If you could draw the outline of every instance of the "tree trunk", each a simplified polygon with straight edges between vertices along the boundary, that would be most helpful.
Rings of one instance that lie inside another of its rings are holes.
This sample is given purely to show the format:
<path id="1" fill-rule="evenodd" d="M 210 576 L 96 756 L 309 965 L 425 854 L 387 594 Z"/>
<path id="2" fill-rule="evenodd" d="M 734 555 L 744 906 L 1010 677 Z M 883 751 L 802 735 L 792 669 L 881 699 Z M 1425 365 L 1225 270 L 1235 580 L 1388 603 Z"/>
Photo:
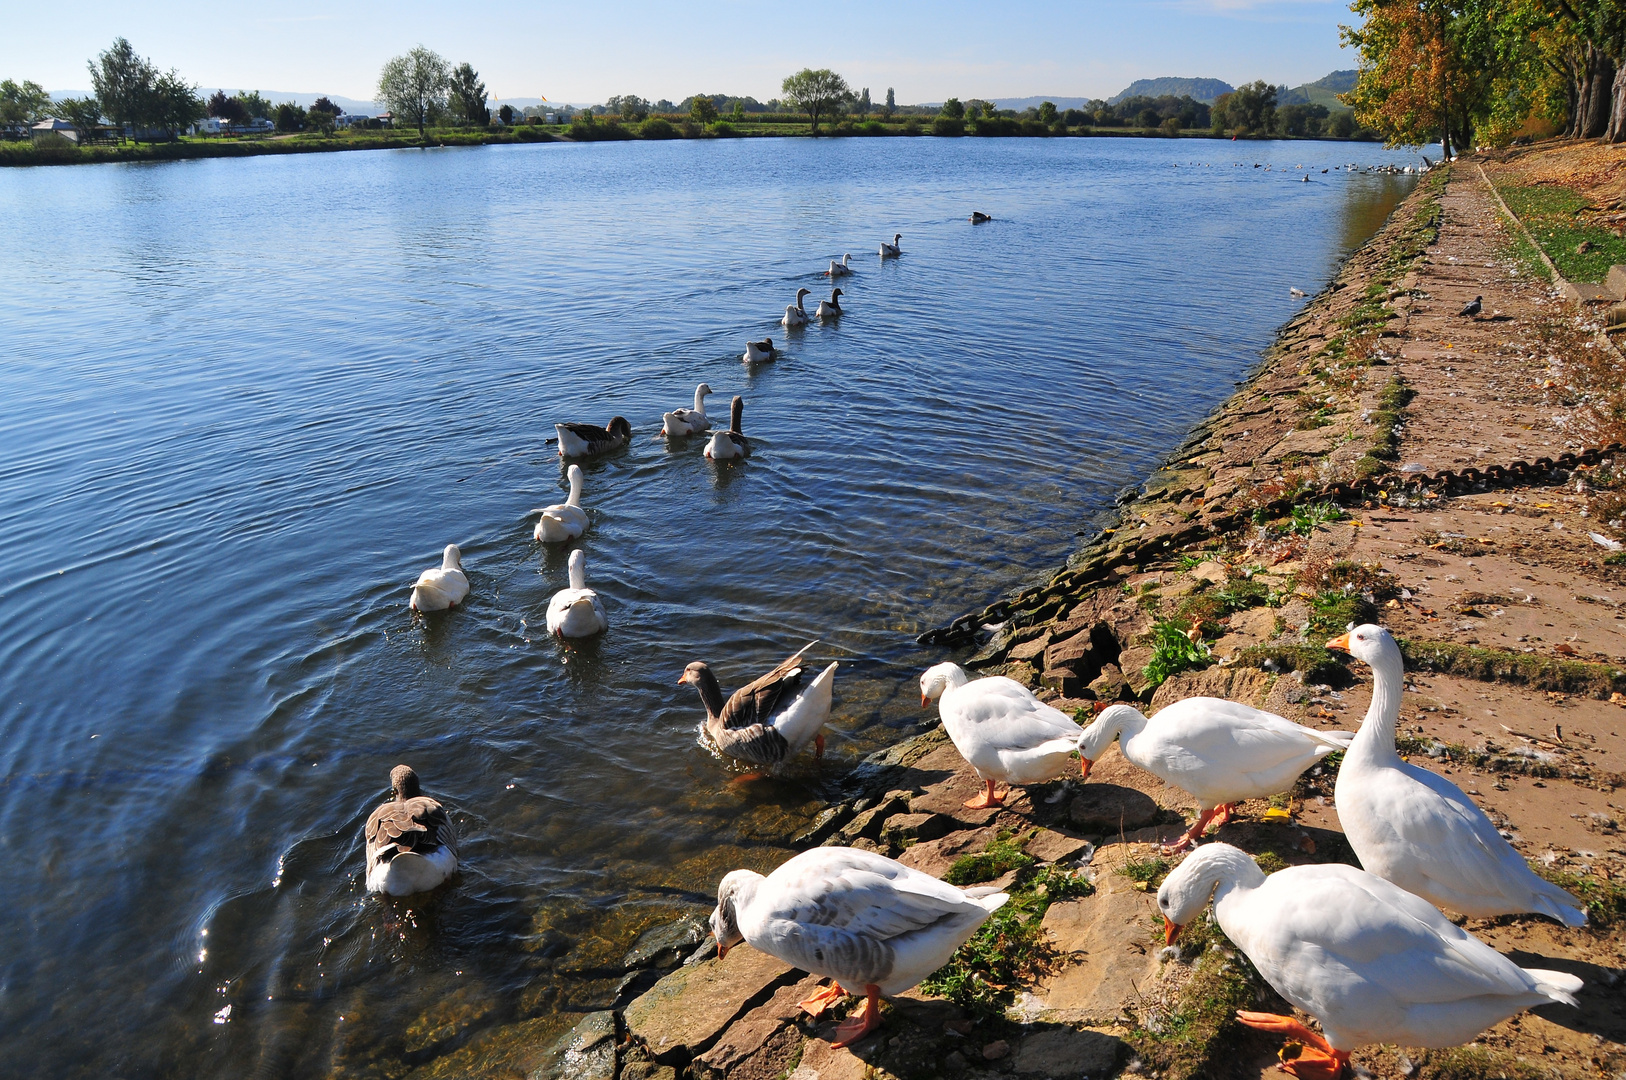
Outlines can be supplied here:
<path id="1" fill-rule="evenodd" d="M 1611 93 L 1616 75 L 1612 58 L 1589 43 L 1586 48 L 1587 54 L 1585 89 L 1578 111 L 1576 135 L 1581 138 L 1598 138 L 1603 136 L 1609 127 L 1611 111 Z"/>
<path id="2" fill-rule="evenodd" d="M 1617 143 L 1626 141 L 1626 61 L 1617 65 L 1613 83 L 1609 125 L 1605 135 L 1606 141 Z"/>

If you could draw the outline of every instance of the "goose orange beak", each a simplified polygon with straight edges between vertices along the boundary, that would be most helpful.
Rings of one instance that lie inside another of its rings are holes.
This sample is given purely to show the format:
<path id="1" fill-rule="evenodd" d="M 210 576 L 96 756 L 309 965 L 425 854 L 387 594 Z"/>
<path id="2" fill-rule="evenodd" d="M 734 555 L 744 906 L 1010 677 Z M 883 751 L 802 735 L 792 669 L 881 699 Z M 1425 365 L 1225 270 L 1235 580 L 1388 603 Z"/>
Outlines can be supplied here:
<path id="1" fill-rule="evenodd" d="M 1081 769 L 1081 777 L 1086 780 L 1093 764 L 1092 760 L 1081 755 L 1080 757 Z"/>
<path id="2" fill-rule="evenodd" d="M 1181 927 L 1165 917 L 1165 939 L 1166 945 L 1172 945 L 1175 941 L 1181 929 Z"/>
<path id="3" fill-rule="evenodd" d="M 924 708 L 929 707 L 930 699 L 926 695 L 922 694 L 921 699 L 921 707 Z"/>
<path id="4" fill-rule="evenodd" d="M 718 950 L 718 959 L 720 960 L 724 958 L 729 950 L 730 946 L 725 945 L 719 941 L 717 946 Z"/>
<path id="5" fill-rule="evenodd" d="M 1329 650 L 1335 650 L 1347 653 L 1350 651 L 1350 637 L 1348 632 L 1347 632 L 1327 641 L 1324 647 Z"/>

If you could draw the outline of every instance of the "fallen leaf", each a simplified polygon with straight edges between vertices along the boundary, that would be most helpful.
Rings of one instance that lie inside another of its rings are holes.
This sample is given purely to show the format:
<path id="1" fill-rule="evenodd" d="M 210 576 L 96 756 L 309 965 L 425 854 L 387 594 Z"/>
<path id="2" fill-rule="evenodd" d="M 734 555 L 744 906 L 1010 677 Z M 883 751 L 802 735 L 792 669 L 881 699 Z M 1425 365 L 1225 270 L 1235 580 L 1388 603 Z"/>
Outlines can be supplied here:
<path id="1" fill-rule="evenodd" d="M 1577 651 L 1567 643 L 1561 643 L 1555 646 L 1555 652 L 1561 655 L 1570 656 L 1577 655 Z"/>
<path id="2" fill-rule="evenodd" d="M 1288 811 L 1282 808 L 1273 807 L 1262 813 L 1262 820 L 1270 822 L 1284 822 L 1289 821 L 1293 818 Z"/>

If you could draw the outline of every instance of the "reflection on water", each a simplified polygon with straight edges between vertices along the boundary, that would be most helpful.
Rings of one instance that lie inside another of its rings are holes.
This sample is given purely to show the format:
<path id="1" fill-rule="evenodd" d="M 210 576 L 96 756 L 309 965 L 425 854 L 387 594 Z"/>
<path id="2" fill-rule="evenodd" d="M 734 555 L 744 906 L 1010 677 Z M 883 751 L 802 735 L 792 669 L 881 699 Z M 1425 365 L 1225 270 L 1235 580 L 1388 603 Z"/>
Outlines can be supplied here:
<path id="1" fill-rule="evenodd" d="M 916 674 L 941 657 L 912 638 L 1065 559 L 1077 529 L 1230 391 L 1293 308 L 1288 286 L 1312 289 L 1378 224 L 1412 179 L 1318 171 L 1345 161 L 1411 160 L 1367 146 L 1189 141 L 899 139 L 556 146 L 396 152 L 0 172 L 0 209 L 14 270 L 0 281 L 10 349 L 0 432 L 0 808 L 8 902 L 0 915 L 0 1048 L 18 1076 L 480 1075 L 617 990 L 619 958 L 642 929 L 709 901 L 726 868 L 770 868 L 860 755 L 917 729 Z M 736 687 L 815 637 L 815 660 L 841 659 L 829 757 L 750 783 L 697 742 L 701 705 L 676 676 L 698 658 Z M 527 509 L 563 499 L 564 473 L 545 441 L 558 419 L 603 423 L 617 413 L 633 420 L 633 446 L 585 466 L 589 574 L 612 620 L 602 640 L 561 645 L 541 625 L 569 552 L 532 543 Z M 403 760 L 454 810 L 466 862 L 454 885 L 426 898 L 383 902 L 363 894 L 361 825 Z M 649 438 L 703 379 L 718 413 L 740 392 L 753 458 L 721 467 L 702 459 L 703 438 L 672 447 Z M 406 609 L 409 585 L 449 541 L 461 544 L 473 591 L 465 609 L 417 620 Z M 787 332 L 776 322 L 796 291 L 843 251 L 856 253 L 840 323 Z M 746 369 L 743 342 L 771 334 L 784 348 L 777 363 Z M 899 231 L 903 258 L 864 256 Z M 996 219 L 972 229 L 973 205 Z"/>

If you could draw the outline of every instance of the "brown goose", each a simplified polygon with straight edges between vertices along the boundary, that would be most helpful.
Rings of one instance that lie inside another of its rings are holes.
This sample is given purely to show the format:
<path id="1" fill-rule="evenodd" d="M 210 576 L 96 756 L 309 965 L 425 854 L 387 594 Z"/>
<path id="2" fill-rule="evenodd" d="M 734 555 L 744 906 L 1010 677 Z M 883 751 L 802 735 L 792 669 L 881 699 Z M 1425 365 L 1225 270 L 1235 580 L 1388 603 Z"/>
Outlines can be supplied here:
<path id="1" fill-rule="evenodd" d="M 625 446 L 630 442 L 631 430 L 629 422 L 624 417 L 616 416 L 605 427 L 601 428 L 586 424 L 572 423 L 556 424 L 560 457 L 581 457 L 599 455 Z"/>
<path id="2" fill-rule="evenodd" d="M 689 663 L 678 683 L 696 685 L 707 712 L 706 731 L 718 748 L 731 758 L 762 766 L 777 765 L 795 756 L 810 740 L 814 743 L 817 757 L 822 757 L 824 740 L 821 730 L 830 715 L 836 662 L 832 663 L 804 687 L 803 657 L 816 640 L 763 676 L 735 692 L 725 703 L 719 683 L 705 662 Z"/>
<path id="3" fill-rule="evenodd" d="M 456 834 L 450 819 L 439 802 L 421 794 L 418 777 L 413 768 L 403 764 L 392 769 L 390 776 L 394 799 L 377 807 L 366 822 L 366 886 L 368 891 L 400 896 L 432 890 L 449 877 L 457 868 Z"/>
<path id="4" fill-rule="evenodd" d="M 741 432 L 743 412 L 743 398 L 736 395 L 731 401 L 731 422 L 729 430 L 714 433 L 704 452 L 707 458 L 718 461 L 736 459 L 743 459 L 749 457 L 752 449 L 751 443 Z"/>

